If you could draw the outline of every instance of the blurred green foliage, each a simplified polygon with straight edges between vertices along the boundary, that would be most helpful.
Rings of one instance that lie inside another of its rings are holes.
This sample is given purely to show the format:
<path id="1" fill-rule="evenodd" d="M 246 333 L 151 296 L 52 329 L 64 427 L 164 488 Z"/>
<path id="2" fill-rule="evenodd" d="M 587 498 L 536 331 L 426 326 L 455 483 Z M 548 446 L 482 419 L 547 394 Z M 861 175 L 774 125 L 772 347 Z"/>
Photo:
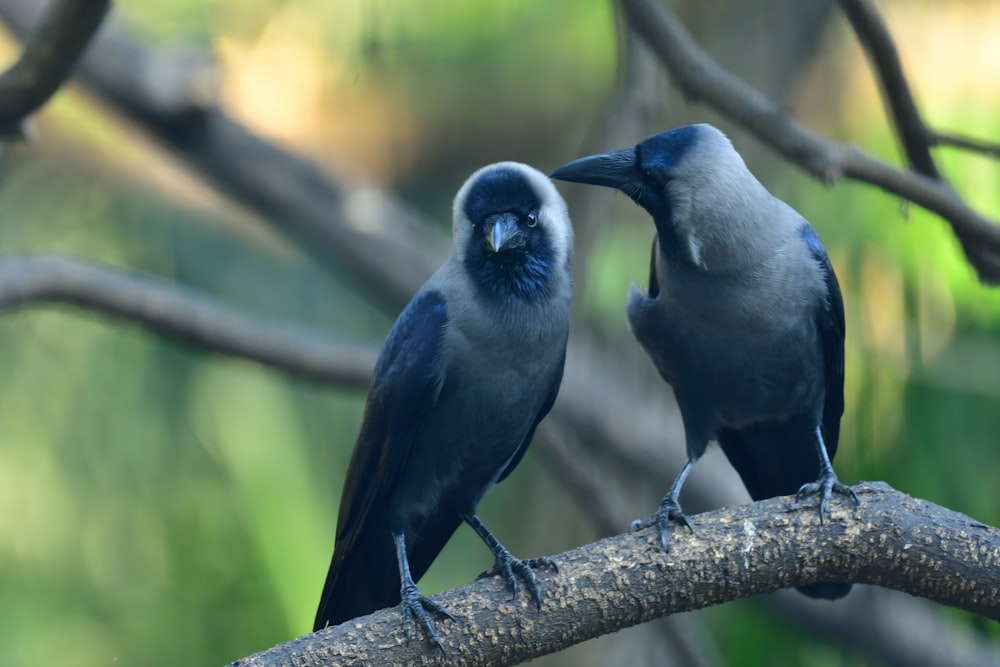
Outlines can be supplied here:
<path id="1" fill-rule="evenodd" d="M 330 553 L 337 498 L 364 401 L 358 393 L 304 383 L 245 362 L 221 359 L 159 339 L 141 330 L 69 307 L 31 306 L 0 314 L 0 602 L 0 665 L 46 665 L 56 659 L 55 632 L 62 664 L 220 664 L 308 631 Z M 123 4 L 136 32 L 156 46 L 219 39 L 258 44 L 277 17 L 293 11 L 315 22 L 320 55 L 342 65 L 318 100 L 342 94 L 393 106 L 409 125 L 408 159 L 386 168 L 401 153 L 399 127 L 376 126 L 353 159 L 375 171 L 445 224 L 453 191 L 472 167 L 497 159 L 536 161 L 544 168 L 575 156 L 615 86 L 614 20 L 606 2 L 451 3 L 413 0 L 352 3 L 213 0 Z M 866 186 L 847 183 L 824 189 L 787 165 L 757 175 L 813 222 L 828 247 L 844 286 L 848 315 L 847 409 L 837 467 L 843 480 L 884 479 L 901 490 L 944 504 L 992 525 L 1000 524 L 996 471 L 1000 466 L 1000 293 L 977 283 L 945 223 Z M 257 225 L 157 166 L 146 180 L 144 165 L 165 159 L 80 96 L 63 94 L 51 108 L 40 143 L 7 150 L 0 165 L 0 254 L 61 251 L 168 278 L 256 313 L 357 339 L 381 339 L 396 313 L 384 313 Z M 622 198 L 596 244 L 589 274 L 577 284 L 581 319 L 597 325 L 614 344 L 631 345 L 621 315 L 627 281 L 645 282 L 650 228 L 642 215 Z M 711 610 L 701 616 L 727 665 L 865 665 L 864 659 L 800 636 L 751 599 Z M 533 554 L 575 547 L 571 531 L 525 529 L 523 518 L 535 503 L 573 504 L 530 454 L 519 472 L 486 499 L 483 515 L 516 553 Z M 972 203 L 995 217 L 1000 210 L 999 175 L 994 161 L 941 149 L 942 167 Z M 469 531 L 461 530 L 421 585 L 427 593 L 464 583 L 488 565 L 486 552 Z M 995 101 L 941 97 L 928 100 L 935 123 L 985 137 L 1000 137 Z M 843 135 L 890 160 L 896 151 L 885 125 L 843 103 Z M 321 125 L 354 127 L 351 114 L 323 118 Z M 230 100 L 237 113 L 251 114 L 238 95 Z M 315 153 L 334 153 L 336 136 Z"/>

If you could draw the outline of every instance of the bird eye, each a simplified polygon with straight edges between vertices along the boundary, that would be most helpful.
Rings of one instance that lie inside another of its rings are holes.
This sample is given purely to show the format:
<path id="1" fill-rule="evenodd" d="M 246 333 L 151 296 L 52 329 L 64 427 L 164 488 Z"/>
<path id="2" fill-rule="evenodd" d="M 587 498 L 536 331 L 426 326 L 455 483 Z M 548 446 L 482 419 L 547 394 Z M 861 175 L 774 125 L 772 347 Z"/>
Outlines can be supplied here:
<path id="1" fill-rule="evenodd" d="M 655 183 L 658 179 L 656 170 L 651 167 L 643 167 L 642 172 L 644 180 Z"/>
<path id="2" fill-rule="evenodd" d="M 533 228 L 537 225 L 538 219 L 538 211 L 530 211 L 527 216 L 527 225 L 529 228 Z"/>

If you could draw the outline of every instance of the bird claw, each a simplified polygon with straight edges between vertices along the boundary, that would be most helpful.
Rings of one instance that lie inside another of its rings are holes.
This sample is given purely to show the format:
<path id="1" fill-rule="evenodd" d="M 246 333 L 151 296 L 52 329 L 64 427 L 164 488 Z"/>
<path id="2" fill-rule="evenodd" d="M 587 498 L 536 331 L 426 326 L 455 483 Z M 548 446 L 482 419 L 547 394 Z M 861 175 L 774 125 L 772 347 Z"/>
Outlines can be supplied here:
<path id="1" fill-rule="evenodd" d="M 834 494 L 849 496 L 857 507 L 861 503 L 855 491 L 850 487 L 840 482 L 831 469 L 823 473 L 817 481 L 803 484 L 796 494 L 796 501 L 801 502 L 804 498 L 815 495 L 820 495 L 819 510 L 820 523 L 823 524 L 827 501 Z"/>
<path id="2" fill-rule="evenodd" d="M 647 519 L 637 519 L 630 525 L 630 533 L 639 530 L 654 527 L 658 528 L 661 547 L 667 552 L 667 534 L 671 523 L 683 525 L 693 532 L 693 528 L 689 520 L 680 507 L 676 499 L 669 497 L 664 499 L 656 513 Z"/>
<path id="3" fill-rule="evenodd" d="M 541 610 L 541 595 L 540 588 L 533 570 L 547 568 L 558 574 L 559 570 L 557 563 L 553 559 L 546 557 L 541 557 L 521 560 L 513 557 L 508 553 L 497 555 L 493 566 L 478 576 L 477 580 L 498 575 L 502 576 L 512 591 L 512 601 L 516 599 L 519 587 L 517 579 L 519 575 L 524 581 L 535 603 L 537 609 Z"/>
<path id="4" fill-rule="evenodd" d="M 457 619 L 440 605 L 421 594 L 414 584 L 403 588 L 401 594 L 407 643 L 411 640 L 414 621 L 418 621 L 422 625 L 429 640 L 435 644 L 442 654 L 446 654 L 445 648 L 439 638 L 428 613 L 430 612 L 447 619 L 457 624 Z"/>

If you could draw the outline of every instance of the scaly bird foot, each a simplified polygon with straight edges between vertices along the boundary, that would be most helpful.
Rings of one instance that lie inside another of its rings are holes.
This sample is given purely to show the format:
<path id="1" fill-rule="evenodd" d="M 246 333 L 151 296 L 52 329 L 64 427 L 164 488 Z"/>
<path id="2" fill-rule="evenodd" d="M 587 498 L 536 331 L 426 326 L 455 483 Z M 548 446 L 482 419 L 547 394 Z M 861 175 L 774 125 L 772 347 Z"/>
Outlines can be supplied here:
<path id="1" fill-rule="evenodd" d="M 808 496 L 820 495 L 819 510 L 820 522 L 823 522 L 827 500 L 834 494 L 848 496 L 852 499 L 856 506 L 860 505 L 860 500 L 853 489 L 839 481 L 832 469 L 823 471 L 818 481 L 804 484 L 795 495 L 798 503 Z"/>
<path id="2" fill-rule="evenodd" d="M 546 568 L 558 573 L 559 569 L 555 561 L 547 557 L 542 557 L 522 560 L 515 558 L 508 552 L 505 551 L 496 557 L 494 564 L 490 569 L 480 574 L 477 580 L 501 574 L 512 592 L 512 600 L 516 599 L 518 588 L 518 576 L 523 579 L 536 605 L 536 609 L 541 610 L 541 595 L 540 588 L 533 570 L 537 569 Z"/>
<path id="3" fill-rule="evenodd" d="M 418 621 L 423 627 L 428 639 L 436 645 L 443 655 L 446 653 L 430 618 L 428 612 L 432 612 L 457 624 L 455 617 L 442 607 L 428 598 L 424 597 L 416 586 L 411 584 L 403 587 L 401 594 L 407 642 L 411 639 L 414 620 Z"/>
<path id="4" fill-rule="evenodd" d="M 688 519 L 681 509 L 676 499 L 668 496 L 662 502 L 656 513 L 647 519 L 637 519 L 631 523 L 630 532 L 652 527 L 656 527 L 659 532 L 660 542 L 663 550 L 667 552 L 667 534 L 671 523 L 683 525 L 693 532 L 693 528 Z"/>

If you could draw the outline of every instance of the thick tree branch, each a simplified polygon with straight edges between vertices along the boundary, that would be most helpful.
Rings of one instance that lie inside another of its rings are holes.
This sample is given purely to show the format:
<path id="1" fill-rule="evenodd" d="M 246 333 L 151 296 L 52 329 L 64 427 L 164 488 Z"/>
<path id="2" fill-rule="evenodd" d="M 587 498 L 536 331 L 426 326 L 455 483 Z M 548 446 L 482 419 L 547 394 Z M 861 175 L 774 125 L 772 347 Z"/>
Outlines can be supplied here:
<path id="1" fill-rule="evenodd" d="M 50 3 L 41 20 L 25 42 L 21 55 L 14 65 L 0 76 L 0 133 L 16 134 L 21 121 L 39 108 L 52 96 L 71 74 L 78 59 L 99 26 L 110 4 L 109 0 L 60 0 Z"/>
<path id="2" fill-rule="evenodd" d="M 1000 651 L 988 637 L 973 631 L 936 607 L 887 588 L 857 585 L 849 596 L 833 604 L 809 599 L 793 591 L 779 591 L 767 601 L 792 623 L 836 645 L 846 646 L 888 667 L 975 667 L 1000 664 Z M 635 442 L 619 433 L 601 451 L 580 445 L 590 436 L 602 437 L 606 430 L 575 415 L 571 421 L 557 410 L 540 425 L 538 451 L 584 511 L 595 523 L 599 534 L 610 535 L 619 532 L 635 518 L 635 503 L 627 491 L 647 485 L 662 491 L 677 472 L 665 453 L 652 451 L 640 454 L 645 437 L 638 435 Z M 719 452 L 710 449 L 697 471 L 699 475 L 689 480 L 695 493 L 686 497 L 685 507 L 731 505 L 748 502 L 734 473 L 722 460 L 713 465 L 707 460 Z M 635 408 L 626 412 L 647 422 L 651 408 L 635 397 Z M 620 475 L 609 469 L 609 462 L 621 458 L 629 458 L 628 471 Z M 608 411 L 600 410 L 598 420 L 608 420 L 606 413 L 620 410 L 619 403 L 611 403 Z M 568 435 L 562 432 L 575 424 L 580 430 Z M 618 387 L 604 395 L 616 394 Z M 634 451 L 638 460 L 630 461 Z"/>
<path id="3" fill-rule="evenodd" d="M 1000 532 L 957 513 L 901 493 L 879 482 L 857 486 L 862 502 L 859 508 L 839 502 L 822 525 L 813 504 L 796 505 L 792 498 L 778 498 L 692 516 L 694 531 L 675 530 L 669 552 L 662 552 L 650 530 L 606 539 L 557 556 L 561 572 L 544 577 L 545 595 L 542 610 L 537 613 L 523 597 L 512 603 L 503 583 L 493 577 L 434 597 L 459 619 L 459 624 L 438 623 L 447 656 L 419 640 L 407 643 L 399 610 L 385 610 L 300 638 L 233 663 L 233 667 L 388 664 L 405 665 L 513 665 L 657 617 L 824 579 L 888 586 L 1000 620 Z"/>
<path id="4" fill-rule="evenodd" d="M 360 388 L 368 386 L 377 350 L 375 346 L 337 342 L 291 326 L 274 324 L 242 313 L 231 307 L 167 282 L 142 275 L 75 259 L 51 255 L 0 258 L 0 309 L 42 301 L 74 304 L 138 324 L 157 333 L 218 353 L 245 358 L 312 379 Z"/>
<path id="5" fill-rule="evenodd" d="M 760 139 L 816 177 L 828 182 L 844 177 L 872 184 L 936 213 L 948 221 L 971 263 L 983 281 L 1000 285 L 1000 227 L 968 206 L 957 193 L 946 184 L 917 172 L 900 170 L 872 158 L 858 149 L 822 138 L 793 119 L 778 105 L 742 80 L 722 68 L 699 46 L 665 5 L 657 0 L 622 0 L 626 16 L 633 30 L 649 44 L 665 65 L 687 96 L 704 102 L 748 129 Z"/>

